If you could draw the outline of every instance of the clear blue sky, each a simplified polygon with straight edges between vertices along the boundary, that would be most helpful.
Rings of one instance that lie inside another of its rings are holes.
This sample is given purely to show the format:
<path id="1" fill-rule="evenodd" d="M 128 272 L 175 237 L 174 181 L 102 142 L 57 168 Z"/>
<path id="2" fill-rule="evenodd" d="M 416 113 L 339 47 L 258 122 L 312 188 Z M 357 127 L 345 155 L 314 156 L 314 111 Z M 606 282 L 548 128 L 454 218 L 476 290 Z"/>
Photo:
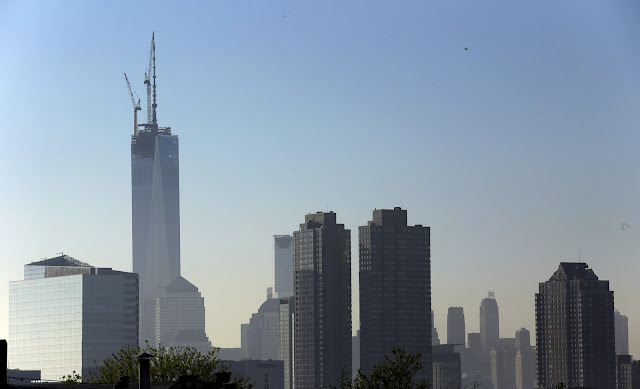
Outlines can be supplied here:
<path id="1" fill-rule="evenodd" d="M 222 2 L 0 1 L 0 312 L 8 313 L 8 281 L 22 279 L 22 265 L 62 251 L 97 266 L 131 270 L 130 139 L 133 113 L 122 74 L 125 70 L 144 102 L 143 74 L 152 30 L 157 34 L 158 120 L 181 137 L 181 182 L 182 274 L 200 288 L 206 301 L 208 335 L 217 346 L 240 346 L 240 327 L 260 305 L 273 281 L 273 235 L 291 233 L 309 212 L 331 209 L 352 233 L 354 332 L 358 326 L 357 227 L 370 220 L 372 209 L 402 205 L 409 211 L 409 223 L 432 226 L 432 299 L 441 339 L 446 340 L 446 308 L 464 306 L 468 331 L 478 331 L 479 303 L 493 289 L 500 307 L 502 337 L 512 337 L 521 326 L 534 331 L 534 296 L 539 282 L 548 279 L 561 261 L 585 260 L 601 279 L 610 280 L 618 309 L 630 319 L 631 352 L 640 358 L 640 309 L 637 282 L 640 271 L 640 153 L 640 2 L 623 0 L 613 2 L 585 1 L 278 2 Z M 8 335 L 6 314 L 0 314 L 0 338 Z"/>

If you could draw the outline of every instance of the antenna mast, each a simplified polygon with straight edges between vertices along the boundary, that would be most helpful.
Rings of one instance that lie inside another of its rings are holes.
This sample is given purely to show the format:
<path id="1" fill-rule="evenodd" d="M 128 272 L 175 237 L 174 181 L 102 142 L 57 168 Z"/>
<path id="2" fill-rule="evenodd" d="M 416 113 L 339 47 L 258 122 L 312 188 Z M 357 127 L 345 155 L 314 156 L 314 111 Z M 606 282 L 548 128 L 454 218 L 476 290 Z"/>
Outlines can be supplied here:
<path id="1" fill-rule="evenodd" d="M 149 53 L 149 63 L 147 69 L 145 73 L 145 79 L 144 84 L 146 85 L 147 95 L 147 108 L 146 106 L 147 119 L 146 123 L 150 126 L 153 120 L 152 115 L 152 102 L 151 87 L 150 76 L 151 78 L 152 65 L 154 46 L 154 38 L 152 34 L 152 40 Z"/>
<path id="2" fill-rule="evenodd" d="M 157 130 L 157 117 L 156 110 L 157 106 L 156 97 L 156 80 L 155 47 L 155 32 L 152 33 L 151 49 L 153 68 L 153 93 L 152 116 L 152 120 L 153 128 Z"/>

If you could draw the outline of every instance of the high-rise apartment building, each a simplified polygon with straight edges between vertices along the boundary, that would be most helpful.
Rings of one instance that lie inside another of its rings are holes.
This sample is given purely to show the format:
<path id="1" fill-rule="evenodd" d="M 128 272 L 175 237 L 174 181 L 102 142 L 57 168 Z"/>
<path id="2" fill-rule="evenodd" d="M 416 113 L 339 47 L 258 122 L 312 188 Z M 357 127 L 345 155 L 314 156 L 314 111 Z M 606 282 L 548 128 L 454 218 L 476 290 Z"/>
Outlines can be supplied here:
<path id="1" fill-rule="evenodd" d="M 350 230 L 345 229 L 343 224 L 336 224 L 336 214 L 331 211 L 305 215 L 305 221 L 294 234 L 294 280 L 295 302 L 294 333 L 294 384 L 297 389 L 320 389 L 333 385 L 337 386 L 343 370 L 350 378 L 351 368 L 351 252 Z"/>
<path id="2" fill-rule="evenodd" d="M 482 300 L 480 308 L 480 330 L 481 342 L 485 358 L 490 358 L 490 351 L 494 348 L 498 346 L 499 332 L 499 310 L 497 302 L 495 298 L 494 292 L 490 291 L 488 297 Z"/>
<path id="3" fill-rule="evenodd" d="M 586 263 L 576 263 L 562 262 L 557 270 L 548 281 L 539 284 L 539 292 L 535 295 L 536 311 L 537 378 L 539 387 L 550 387 L 561 381 L 568 387 L 586 387 L 602 389 L 615 389 L 615 357 L 614 294 L 609 289 L 609 282 L 600 280 Z"/>
<path id="4" fill-rule="evenodd" d="M 275 235 L 274 238 L 275 275 L 275 291 L 278 297 L 289 297 L 294 295 L 293 286 L 293 237 L 290 235 Z"/>
<path id="5" fill-rule="evenodd" d="M 153 343 L 155 339 L 155 314 L 156 298 L 160 296 L 164 288 L 180 275 L 180 222 L 179 199 L 179 147 L 178 136 L 171 133 L 171 127 L 158 127 L 156 106 L 155 43 L 152 39 L 153 69 L 149 69 L 149 74 L 153 79 L 153 103 L 147 103 L 152 112 L 147 112 L 148 123 L 141 125 L 141 130 L 135 129 L 131 141 L 132 213 L 133 272 L 140 275 L 140 341 L 142 345 L 147 341 Z M 147 84 L 151 87 L 151 80 L 147 80 Z"/>
<path id="6" fill-rule="evenodd" d="M 629 355 L 629 346 L 628 323 L 628 317 L 621 314 L 617 309 L 614 311 L 615 329 L 615 337 L 616 355 Z"/>
<path id="7" fill-rule="evenodd" d="M 447 317 L 447 344 L 454 344 L 465 345 L 466 334 L 465 331 L 465 323 L 464 312 L 462 307 L 449 307 Z"/>
<path id="8" fill-rule="evenodd" d="M 393 348 L 399 347 L 412 354 L 421 353 L 424 367 L 421 373 L 415 376 L 417 380 L 425 379 L 431 383 L 432 373 L 431 363 L 432 325 L 430 290 L 430 228 L 421 225 L 407 226 L 407 211 L 397 207 L 392 210 L 373 210 L 373 219 L 368 225 L 359 227 L 360 267 L 360 302 L 361 368 L 363 372 L 370 373 L 374 365 L 383 362 L 385 355 L 390 355 Z"/>
<path id="9" fill-rule="evenodd" d="M 24 265 L 24 280 L 11 282 L 9 293 L 9 368 L 25 370 L 41 370 L 42 381 L 58 381 L 62 376 L 77 371 L 85 380 L 90 377 L 89 370 L 126 346 L 136 346 L 138 342 L 138 274 L 116 271 L 109 268 L 97 268 L 65 255 Z"/>
<path id="10" fill-rule="evenodd" d="M 164 289 L 161 295 L 156 300 L 156 330 L 155 343 L 156 347 L 161 345 L 169 347 L 174 346 L 188 346 L 193 347 L 204 353 L 212 350 L 212 346 L 205 332 L 205 312 L 204 299 L 196 286 L 184 278 L 179 276 Z"/>

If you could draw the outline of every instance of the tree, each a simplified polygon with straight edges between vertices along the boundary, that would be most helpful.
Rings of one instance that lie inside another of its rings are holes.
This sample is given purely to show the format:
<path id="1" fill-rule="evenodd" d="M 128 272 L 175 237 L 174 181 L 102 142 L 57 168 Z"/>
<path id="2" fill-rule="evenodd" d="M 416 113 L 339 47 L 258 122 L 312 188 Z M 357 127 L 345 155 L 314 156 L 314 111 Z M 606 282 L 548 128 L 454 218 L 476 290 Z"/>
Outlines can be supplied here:
<path id="1" fill-rule="evenodd" d="M 215 373 L 225 371 L 229 368 L 217 357 L 217 348 L 204 354 L 191 347 L 152 347 L 147 343 L 145 349 L 138 347 L 126 346 L 100 363 L 96 363 L 95 369 L 89 369 L 89 382 L 96 383 L 113 383 L 118 382 L 121 376 L 129 376 L 131 381 L 138 381 L 139 364 L 137 356 L 144 352 L 154 355 L 156 357 L 151 359 L 150 374 L 150 382 L 172 382 L 184 375 L 192 375 L 201 381 L 215 381 Z M 253 387 L 248 378 L 244 377 L 233 381 L 238 384 L 238 389 Z"/>
<path id="2" fill-rule="evenodd" d="M 368 375 L 359 370 L 353 381 L 349 381 L 347 372 L 343 372 L 340 383 L 340 389 L 429 389 L 431 385 L 424 380 L 415 383 L 412 378 L 423 368 L 423 364 L 420 362 L 421 354 L 410 354 L 401 348 L 393 348 L 391 356 L 385 355 L 384 361 L 373 366 L 372 372 Z"/>
<path id="3" fill-rule="evenodd" d="M 71 374 L 63 376 L 61 378 L 62 383 L 69 384 L 81 383 L 82 379 L 81 375 L 74 370 Z"/>

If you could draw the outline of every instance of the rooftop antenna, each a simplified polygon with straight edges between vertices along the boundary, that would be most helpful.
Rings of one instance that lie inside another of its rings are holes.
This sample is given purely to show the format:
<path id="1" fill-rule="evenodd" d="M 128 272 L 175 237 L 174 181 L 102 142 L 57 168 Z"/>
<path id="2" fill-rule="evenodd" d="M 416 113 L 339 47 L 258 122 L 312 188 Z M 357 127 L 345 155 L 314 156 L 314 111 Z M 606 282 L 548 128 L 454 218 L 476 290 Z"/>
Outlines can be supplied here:
<path id="1" fill-rule="evenodd" d="M 490 298 L 488 299 L 495 299 L 495 295 L 494 291 L 489 291 L 488 297 Z"/>
<path id="2" fill-rule="evenodd" d="M 156 89 L 156 79 L 155 48 L 155 32 L 152 33 L 151 50 L 153 69 L 153 93 L 152 116 L 152 120 L 153 128 L 157 130 L 157 117 L 156 110 L 157 112 Z"/>
<path id="3" fill-rule="evenodd" d="M 152 42 L 150 47 L 149 56 L 149 64 L 145 73 L 145 79 L 144 83 L 146 87 L 147 93 L 147 108 L 146 106 L 147 120 L 146 122 L 149 126 L 152 122 L 152 111 L 151 88 L 151 84 L 150 80 L 152 67 L 153 52 L 154 40 L 152 35 Z"/>

